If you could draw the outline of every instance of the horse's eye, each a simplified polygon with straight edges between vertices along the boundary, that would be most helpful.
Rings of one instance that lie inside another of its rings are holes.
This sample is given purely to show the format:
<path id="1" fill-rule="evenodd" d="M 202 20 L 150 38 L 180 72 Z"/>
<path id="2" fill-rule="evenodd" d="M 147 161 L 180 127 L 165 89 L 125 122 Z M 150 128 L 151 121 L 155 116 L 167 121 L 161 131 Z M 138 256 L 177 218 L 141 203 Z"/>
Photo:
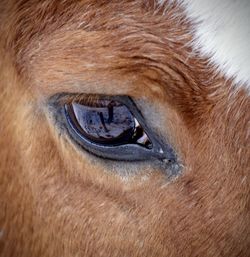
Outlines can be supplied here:
<path id="1" fill-rule="evenodd" d="M 173 150 L 168 144 L 162 143 L 148 127 L 145 122 L 144 119 L 131 99 L 125 96 L 120 96 L 118 97 L 103 97 L 93 98 L 87 101 L 74 101 L 68 104 L 64 105 L 64 111 L 67 130 L 71 137 L 76 143 L 89 152 L 103 158 L 115 160 L 134 161 L 155 159 L 166 160 L 170 162 L 176 162 L 176 157 Z"/>
<path id="2" fill-rule="evenodd" d="M 147 148 L 151 148 L 152 145 L 148 137 L 136 119 L 126 106 L 118 101 L 110 100 L 95 100 L 87 104 L 81 103 L 74 103 L 65 106 L 68 116 L 70 124 L 80 135 L 91 142 L 105 146 L 116 146 L 126 144 L 138 144 Z"/>

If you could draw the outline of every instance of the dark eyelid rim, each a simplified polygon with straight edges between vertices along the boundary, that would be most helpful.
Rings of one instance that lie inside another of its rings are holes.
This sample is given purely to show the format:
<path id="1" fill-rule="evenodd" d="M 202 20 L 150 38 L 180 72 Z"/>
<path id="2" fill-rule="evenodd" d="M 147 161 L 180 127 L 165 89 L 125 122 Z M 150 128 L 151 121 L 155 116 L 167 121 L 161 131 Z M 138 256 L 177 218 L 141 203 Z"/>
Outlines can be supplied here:
<path id="1" fill-rule="evenodd" d="M 105 100 L 115 100 L 125 105 L 140 124 L 145 132 L 148 136 L 152 144 L 152 150 L 135 144 L 128 144 L 116 146 L 105 146 L 95 143 L 91 142 L 87 139 L 83 137 L 80 133 L 75 127 L 71 120 L 67 111 L 67 101 L 64 102 L 62 98 L 67 99 L 67 94 L 61 94 L 52 97 L 50 101 L 55 108 L 60 108 L 62 113 L 66 118 L 63 123 L 66 128 L 68 133 L 73 140 L 81 147 L 85 150 L 99 157 L 111 160 L 118 161 L 138 161 L 159 160 L 171 163 L 172 164 L 177 162 L 177 157 L 174 150 L 172 148 L 167 142 L 165 142 L 152 131 L 147 125 L 145 121 L 141 112 L 139 111 L 134 102 L 129 96 L 124 95 L 112 96 L 102 95 L 98 95 L 98 98 Z M 133 157 L 131 160 L 131 154 Z M 73 94 L 69 94 L 72 96 Z M 91 150 L 87 149 L 90 148 Z"/>

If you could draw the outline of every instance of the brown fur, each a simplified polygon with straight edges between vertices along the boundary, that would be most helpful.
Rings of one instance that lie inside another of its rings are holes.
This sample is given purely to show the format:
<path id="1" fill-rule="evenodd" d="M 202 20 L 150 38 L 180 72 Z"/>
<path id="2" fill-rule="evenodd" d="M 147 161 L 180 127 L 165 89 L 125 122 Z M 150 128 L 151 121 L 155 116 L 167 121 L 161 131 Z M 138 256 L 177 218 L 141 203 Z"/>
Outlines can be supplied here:
<path id="1" fill-rule="evenodd" d="M 190 47 L 192 22 L 186 20 L 182 11 L 175 3 L 161 8 L 149 0 L 129 1 L 108 0 L 56 1 L 2 0 L 0 6 L 1 39 L 0 44 L 0 111 L 1 115 L 0 132 L 0 257 L 101 256 L 206 256 L 245 257 L 250 256 L 250 189 L 249 166 L 249 112 L 250 106 L 249 97 L 244 90 L 234 90 L 232 81 L 228 81 Z M 163 173 L 147 164 L 137 163 L 133 164 L 125 163 L 107 166 L 104 162 L 74 147 L 64 135 L 59 135 L 50 119 L 46 104 L 48 97 L 61 92 L 112 94 L 125 94 L 137 99 L 144 99 L 141 109 L 146 115 L 147 121 L 156 131 L 169 138 L 180 156 L 184 166 L 182 175 L 173 181 L 168 181 Z M 132 170 L 135 176 L 120 175 L 124 170 Z"/>

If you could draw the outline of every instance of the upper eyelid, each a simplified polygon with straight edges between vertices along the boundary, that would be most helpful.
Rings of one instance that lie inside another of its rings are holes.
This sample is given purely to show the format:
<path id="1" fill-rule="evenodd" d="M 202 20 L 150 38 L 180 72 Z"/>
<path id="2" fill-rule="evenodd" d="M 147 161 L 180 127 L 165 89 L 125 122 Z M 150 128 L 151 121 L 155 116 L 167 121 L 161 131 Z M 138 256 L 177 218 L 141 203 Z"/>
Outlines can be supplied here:
<path id="1" fill-rule="evenodd" d="M 129 98 L 131 103 L 132 102 L 133 102 L 132 98 L 126 95 L 117 95 L 111 96 L 113 95 L 97 94 L 82 94 L 84 93 L 74 94 L 62 93 L 55 96 L 52 96 L 49 101 L 50 102 L 54 101 L 53 100 L 59 104 L 63 105 L 66 104 L 70 104 L 76 102 L 80 104 L 92 104 L 90 103 L 99 100 L 117 100 L 126 105 L 126 102 L 128 105 L 128 101 L 124 101 L 124 98 Z"/>
<path id="2" fill-rule="evenodd" d="M 104 100 L 113 100 L 118 101 L 123 104 L 127 106 L 133 114 L 137 114 L 136 116 L 140 115 L 139 119 L 143 118 L 144 119 L 143 115 L 140 110 L 136 107 L 136 105 L 134 101 L 130 96 L 126 95 L 115 95 L 95 94 L 89 94 L 77 93 L 73 94 L 65 93 L 61 93 L 51 97 L 49 100 L 49 104 L 51 103 L 58 104 L 62 106 L 66 104 L 70 104 L 74 102 L 76 102 L 82 104 L 87 104 L 91 102 L 92 101 L 101 99 Z"/>

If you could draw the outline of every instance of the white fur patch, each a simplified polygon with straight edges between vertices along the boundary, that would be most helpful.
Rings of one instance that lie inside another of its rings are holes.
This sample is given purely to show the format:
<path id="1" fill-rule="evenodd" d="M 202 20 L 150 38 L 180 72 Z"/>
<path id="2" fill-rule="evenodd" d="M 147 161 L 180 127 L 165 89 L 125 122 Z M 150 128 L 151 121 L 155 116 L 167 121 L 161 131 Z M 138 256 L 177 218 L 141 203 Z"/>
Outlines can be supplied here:
<path id="1" fill-rule="evenodd" d="M 195 27 L 195 36 L 194 47 L 199 50 L 204 54 L 211 57 L 211 61 L 225 74 L 227 78 L 234 78 L 235 83 L 244 84 L 250 92 L 250 0 L 177 0 L 183 5 L 189 19 L 198 23 Z M 168 0 L 159 0 L 160 3 L 169 2 Z M 171 3 L 176 1 L 170 0 Z"/>

